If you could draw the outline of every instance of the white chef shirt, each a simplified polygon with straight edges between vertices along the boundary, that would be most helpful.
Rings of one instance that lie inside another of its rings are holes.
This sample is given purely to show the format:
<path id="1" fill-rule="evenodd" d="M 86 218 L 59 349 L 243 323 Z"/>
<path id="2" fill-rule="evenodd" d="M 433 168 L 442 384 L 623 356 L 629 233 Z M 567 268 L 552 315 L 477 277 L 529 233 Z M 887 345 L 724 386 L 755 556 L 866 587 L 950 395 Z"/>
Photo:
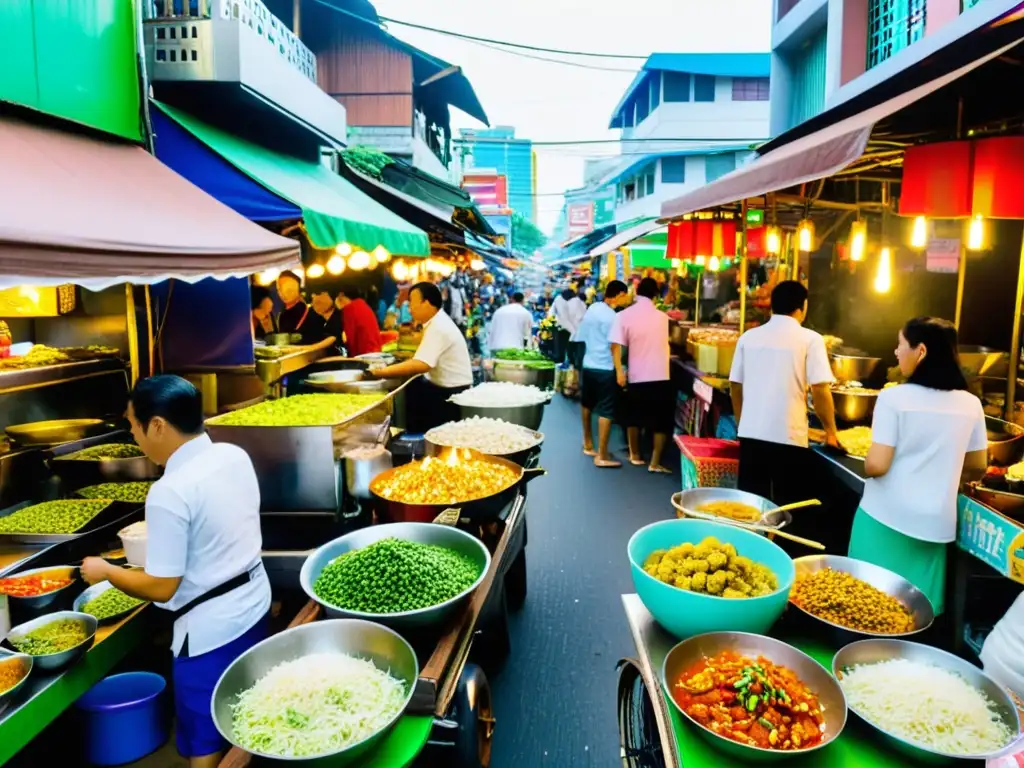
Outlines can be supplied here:
<path id="1" fill-rule="evenodd" d="M 793 316 L 773 315 L 768 322 L 743 334 L 737 342 L 729 379 L 743 385 L 743 406 L 738 431 L 738 437 L 804 447 L 808 446 L 807 387 L 834 381 L 822 335 L 803 327 Z"/>
<path id="2" fill-rule="evenodd" d="M 576 333 L 587 311 L 587 305 L 578 295 L 567 301 L 565 321 L 569 324 L 564 326 L 572 334 Z"/>
<path id="3" fill-rule="evenodd" d="M 513 302 L 496 310 L 491 320 L 488 335 L 488 346 L 491 351 L 511 348 L 522 349 L 532 334 L 533 320 L 532 313 L 521 304 Z"/>
<path id="4" fill-rule="evenodd" d="M 903 534 L 923 541 L 946 543 L 956 540 L 957 498 L 965 453 L 987 449 L 987 433 L 982 403 L 976 396 L 964 390 L 942 391 L 908 383 L 882 390 L 877 400 L 872 421 L 872 442 L 896 448 L 892 464 L 885 476 L 867 479 L 860 505 L 865 512 L 881 523 Z"/>
<path id="5" fill-rule="evenodd" d="M 256 474 L 248 454 L 240 447 L 226 443 L 213 443 L 205 433 L 180 446 L 168 460 L 164 475 L 152 485 L 146 500 L 147 549 L 145 571 L 152 576 L 182 579 L 173 598 L 159 607 L 174 610 L 247 570 L 253 572 L 253 581 L 198 606 L 174 623 L 172 650 L 177 657 L 187 634 L 190 656 L 197 656 L 228 644 L 253 627 L 271 608 L 270 584 L 261 562 L 260 495 Z"/>
<path id="6" fill-rule="evenodd" d="M 440 310 L 424 326 L 422 340 L 413 358 L 427 364 L 431 369 L 426 375 L 427 380 L 436 386 L 445 389 L 471 385 L 473 381 L 472 367 L 467 344 L 462 332 L 445 312 Z"/>

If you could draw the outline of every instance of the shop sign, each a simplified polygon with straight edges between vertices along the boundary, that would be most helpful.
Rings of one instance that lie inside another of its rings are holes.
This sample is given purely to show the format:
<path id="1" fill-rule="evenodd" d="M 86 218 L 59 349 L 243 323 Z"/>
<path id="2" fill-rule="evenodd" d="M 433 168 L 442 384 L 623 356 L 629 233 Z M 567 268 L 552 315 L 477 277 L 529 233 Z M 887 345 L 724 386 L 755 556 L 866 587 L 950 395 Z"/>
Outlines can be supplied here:
<path id="1" fill-rule="evenodd" d="M 958 532 L 957 543 L 960 548 L 981 560 L 1006 577 L 1024 583 L 1024 527 L 971 498 L 961 495 L 958 504 Z"/>
<path id="2" fill-rule="evenodd" d="M 759 209 L 749 209 L 746 213 L 746 222 L 748 226 L 755 227 L 761 226 L 764 222 L 764 211 Z"/>
<path id="3" fill-rule="evenodd" d="M 594 229 L 594 206 L 592 202 L 581 204 L 573 204 L 568 207 L 568 227 L 569 235 L 574 237 L 589 233 Z"/>
<path id="4" fill-rule="evenodd" d="M 934 273 L 957 273 L 959 268 L 960 250 L 960 240 L 956 238 L 933 238 L 928 243 L 926 253 L 926 271 Z"/>

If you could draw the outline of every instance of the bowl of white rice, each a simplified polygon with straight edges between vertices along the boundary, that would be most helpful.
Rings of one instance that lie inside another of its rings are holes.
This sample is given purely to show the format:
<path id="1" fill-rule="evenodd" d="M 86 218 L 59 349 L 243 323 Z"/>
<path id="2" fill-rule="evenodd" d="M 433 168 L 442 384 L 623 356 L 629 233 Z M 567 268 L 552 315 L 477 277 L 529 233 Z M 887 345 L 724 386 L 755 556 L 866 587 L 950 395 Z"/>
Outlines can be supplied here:
<path id="1" fill-rule="evenodd" d="M 543 415 L 543 408 L 551 399 L 553 393 L 536 387 L 506 382 L 486 382 L 452 396 L 449 400 L 459 406 L 462 419 L 477 417 L 497 419 L 515 424 L 534 431 L 539 429 Z"/>
<path id="2" fill-rule="evenodd" d="M 977 667 L 949 653 L 927 645 L 894 639 L 867 639 L 844 646 L 833 659 L 832 671 L 843 690 L 850 711 L 880 733 L 893 747 L 917 760 L 934 763 L 955 760 L 985 760 L 999 754 L 1017 740 L 1020 730 L 1019 714 L 1008 692 Z"/>
<path id="3" fill-rule="evenodd" d="M 544 434 L 503 420 L 486 417 L 474 416 L 469 418 L 450 422 L 431 429 L 425 435 L 427 455 L 436 455 L 451 447 L 473 449 L 486 454 L 506 458 L 516 463 L 523 464 L 543 442 Z"/>

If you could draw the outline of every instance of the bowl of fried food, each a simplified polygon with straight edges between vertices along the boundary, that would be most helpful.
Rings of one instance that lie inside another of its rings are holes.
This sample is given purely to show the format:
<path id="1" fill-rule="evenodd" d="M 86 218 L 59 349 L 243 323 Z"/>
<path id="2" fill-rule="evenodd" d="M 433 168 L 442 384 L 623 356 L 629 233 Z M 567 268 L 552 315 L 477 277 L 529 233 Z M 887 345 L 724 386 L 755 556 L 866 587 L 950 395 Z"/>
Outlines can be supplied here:
<path id="1" fill-rule="evenodd" d="M 792 522 L 792 517 L 788 511 L 780 510 L 777 505 L 768 499 L 752 493 L 728 488 L 697 487 L 679 492 L 672 496 L 671 502 L 677 511 L 677 516 L 686 517 L 733 525 L 754 525 L 781 529 Z"/>
<path id="2" fill-rule="evenodd" d="M 641 528 L 629 539 L 628 552 L 634 585 L 641 600 L 657 621 L 672 634 L 681 638 L 717 631 L 767 632 L 785 609 L 795 574 L 792 560 L 780 547 L 764 537 L 736 526 L 695 519 L 677 519 L 658 522 Z"/>

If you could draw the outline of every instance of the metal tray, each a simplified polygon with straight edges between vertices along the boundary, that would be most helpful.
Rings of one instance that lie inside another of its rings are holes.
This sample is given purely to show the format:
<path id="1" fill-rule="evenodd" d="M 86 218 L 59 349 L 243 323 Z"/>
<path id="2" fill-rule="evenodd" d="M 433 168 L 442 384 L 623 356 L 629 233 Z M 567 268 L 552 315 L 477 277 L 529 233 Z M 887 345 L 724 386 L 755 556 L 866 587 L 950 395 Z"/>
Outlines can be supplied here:
<path id="1" fill-rule="evenodd" d="M 23 446 L 49 446 L 78 440 L 112 430 L 115 428 L 101 419 L 63 419 L 28 423 L 8 426 L 5 430 L 6 435 L 17 444 Z"/>
<path id="2" fill-rule="evenodd" d="M 38 533 L 0 534 L 0 546 L 17 544 L 30 545 L 48 545 L 70 541 L 82 535 L 93 531 L 110 523 L 124 519 L 143 504 L 113 501 L 76 532 L 69 534 L 46 534 Z M 0 511 L 1 518 L 18 510 L 39 502 L 25 502 Z"/>
<path id="3" fill-rule="evenodd" d="M 86 589 L 75 598 L 72 609 L 76 612 L 84 613 L 84 608 L 86 604 L 108 590 L 115 587 L 108 581 L 103 581 L 91 586 Z M 146 605 L 146 601 L 131 608 L 101 619 L 97 618 L 97 622 L 101 625 L 115 622 L 137 610 L 137 609 Z"/>

